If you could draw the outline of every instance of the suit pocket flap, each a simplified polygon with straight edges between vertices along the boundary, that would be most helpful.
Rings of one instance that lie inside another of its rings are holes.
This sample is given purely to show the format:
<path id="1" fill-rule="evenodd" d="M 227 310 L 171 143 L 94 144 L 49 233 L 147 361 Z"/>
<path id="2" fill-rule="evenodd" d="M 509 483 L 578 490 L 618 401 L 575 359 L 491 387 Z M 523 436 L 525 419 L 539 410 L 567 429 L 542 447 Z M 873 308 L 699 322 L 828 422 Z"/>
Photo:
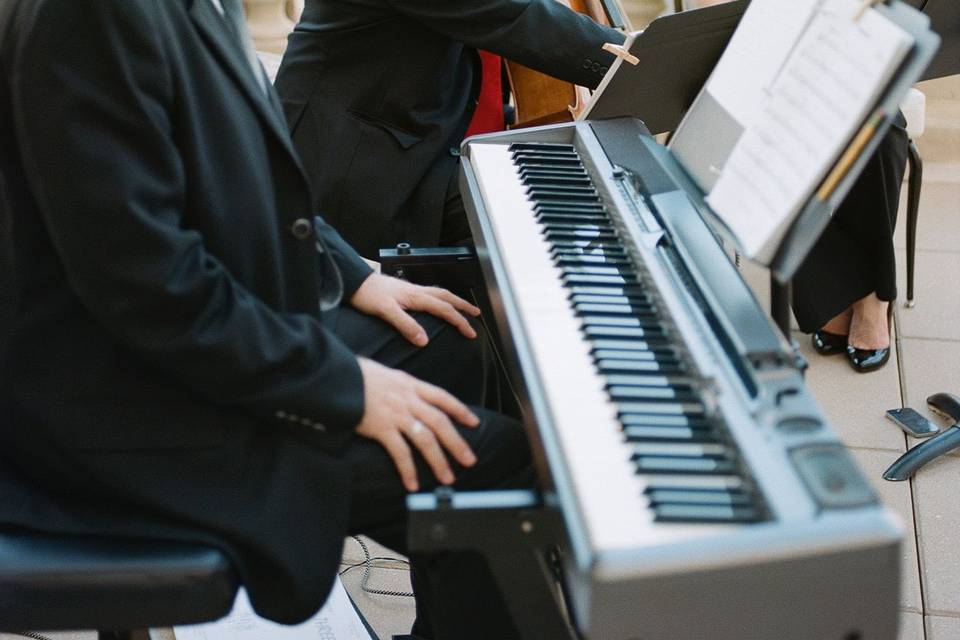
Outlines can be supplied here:
<path id="1" fill-rule="evenodd" d="M 350 116 L 364 123 L 380 129 L 392 135 L 402 148 L 408 149 L 422 140 L 423 136 L 409 131 L 397 125 L 391 123 L 381 118 L 360 112 L 354 109 L 348 109 L 347 112 Z"/>

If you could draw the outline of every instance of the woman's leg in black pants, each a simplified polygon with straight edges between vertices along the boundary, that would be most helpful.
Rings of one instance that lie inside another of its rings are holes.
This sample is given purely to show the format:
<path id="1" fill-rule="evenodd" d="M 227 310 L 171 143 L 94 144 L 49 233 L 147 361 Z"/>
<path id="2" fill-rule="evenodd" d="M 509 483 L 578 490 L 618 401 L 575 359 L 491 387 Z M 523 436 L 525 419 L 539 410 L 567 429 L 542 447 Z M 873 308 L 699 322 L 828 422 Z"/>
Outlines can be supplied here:
<path id="1" fill-rule="evenodd" d="M 793 306 L 801 331 L 808 333 L 818 330 L 832 318 L 845 311 L 855 302 L 874 291 L 883 302 L 896 299 L 896 266 L 893 241 L 901 184 L 906 166 L 908 142 L 903 118 L 900 114 L 809 255 L 793 279 Z"/>
<path id="2" fill-rule="evenodd" d="M 474 553 L 439 553 L 411 555 L 411 576 L 417 600 L 417 620 L 413 632 L 419 636 L 439 640 L 506 640 L 518 637 L 499 590 L 483 558 Z M 479 340 L 467 340 L 445 322 L 422 314 L 416 316 L 431 337 L 427 347 L 414 347 L 382 321 L 342 307 L 332 325 L 334 332 L 359 354 L 407 372 L 433 384 L 443 387 L 468 404 L 476 405 L 482 400 L 485 375 L 483 346 Z M 380 444 L 358 437 L 346 447 L 343 456 L 352 468 L 351 533 L 363 533 L 406 555 L 406 494 L 392 461 Z M 472 406 L 482 420 L 478 429 L 457 428 L 476 453 L 478 463 L 467 470 L 450 460 L 457 479 L 455 488 L 462 490 L 529 488 L 535 486 L 527 442 L 521 425 L 510 418 Z M 415 455 L 421 491 L 430 491 L 438 485 L 424 459 Z"/>

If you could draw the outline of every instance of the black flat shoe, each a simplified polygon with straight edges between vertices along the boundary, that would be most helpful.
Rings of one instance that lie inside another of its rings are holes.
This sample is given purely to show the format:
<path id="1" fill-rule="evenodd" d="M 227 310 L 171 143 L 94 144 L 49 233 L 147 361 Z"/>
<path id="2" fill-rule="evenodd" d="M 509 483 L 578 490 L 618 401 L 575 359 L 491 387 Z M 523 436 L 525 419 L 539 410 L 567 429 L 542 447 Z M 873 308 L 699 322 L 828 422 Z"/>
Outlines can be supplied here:
<path id="1" fill-rule="evenodd" d="M 890 347 L 875 349 L 861 349 L 848 345 L 846 351 L 848 360 L 854 370 L 862 373 L 866 373 L 881 368 L 889 360 L 891 348 Z"/>
<path id="2" fill-rule="evenodd" d="M 812 334 L 811 339 L 814 348 L 820 355 L 832 355 L 845 353 L 848 345 L 847 336 L 832 333 L 822 330 L 818 330 Z"/>
<path id="3" fill-rule="evenodd" d="M 861 349 L 848 344 L 846 348 L 847 359 L 854 370 L 861 373 L 867 373 L 878 369 L 885 365 L 889 359 L 891 350 L 890 346 L 884 348 L 874 349 Z M 887 319 L 888 334 L 892 344 L 892 312 L 894 302 L 891 301 L 888 306 Z"/>

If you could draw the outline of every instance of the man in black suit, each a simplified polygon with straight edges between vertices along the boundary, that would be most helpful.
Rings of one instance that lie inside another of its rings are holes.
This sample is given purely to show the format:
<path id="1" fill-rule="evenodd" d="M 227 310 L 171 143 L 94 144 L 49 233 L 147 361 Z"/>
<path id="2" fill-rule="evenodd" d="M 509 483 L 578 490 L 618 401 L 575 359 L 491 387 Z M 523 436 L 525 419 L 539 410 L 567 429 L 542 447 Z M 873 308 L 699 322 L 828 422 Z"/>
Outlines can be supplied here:
<path id="1" fill-rule="evenodd" d="M 406 491 L 455 482 L 462 488 L 528 486 L 532 481 L 524 436 L 513 421 L 466 408 L 480 399 L 483 370 L 469 317 L 478 310 L 445 290 L 415 286 L 373 273 L 315 210 L 276 98 L 251 50 L 238 0 L 3 0 L 0 6 L 0 211 L 4 273 L 0 347 L 0 522 L 53 531 L 195 540 L 217 545 L 230 553 L 259 614 L 284 623 L 302 620 L 322 605 L 335 574 L 345 533 L 363 531 L 403 551 Z M 415 629 L 425 637 L 448 638 L 510 638 L 514 631 L 488 575 L 474 557 L 414 558 L 414 581 L 422 614 Z"/>
<path id="2" fill-rule="evenodd" d="M 363 255 L 375 259 L 380 249 L 404 240 L 421 247 L 451 244 L 470 238 L 457 185 L 459 146 L 470 122 L 480 87 L 480 63 L 477 49 L 490 51 L 561 79 L 594 89 L 615 57 L 601 48 L 606 42 L 622 43 L 624 36 L 566 8 L 555 0 L 307 0 L 302 19 L 291 36 L 276 83 L 296 146 L 301 155 L 319 207 L 327 213 L 329 222 Z"/>

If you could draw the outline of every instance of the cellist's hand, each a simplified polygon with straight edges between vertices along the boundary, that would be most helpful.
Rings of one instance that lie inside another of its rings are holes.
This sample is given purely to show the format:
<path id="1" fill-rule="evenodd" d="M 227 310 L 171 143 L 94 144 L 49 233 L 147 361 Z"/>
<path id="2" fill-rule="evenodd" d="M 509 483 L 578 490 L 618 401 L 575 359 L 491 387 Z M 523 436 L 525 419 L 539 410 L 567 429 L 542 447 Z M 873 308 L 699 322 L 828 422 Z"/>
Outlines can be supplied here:
<path id="1" fill-rule="evenodd" d="M 390 324 L 415 346 L 426 346 L 428 339 L 425 329 L 407 312 L 414 311 L 424 311 L 445 320 L 458 329 L 465 337 L 473 339 L 477 334 L 464 314 L 475 317 L 481 315 L 478 308 L 447 290 L 437 287 L 424 287 L 375 272 L 367 278 L 351 298 L 350 304 L 361 312 L 378 317 Z"/>

